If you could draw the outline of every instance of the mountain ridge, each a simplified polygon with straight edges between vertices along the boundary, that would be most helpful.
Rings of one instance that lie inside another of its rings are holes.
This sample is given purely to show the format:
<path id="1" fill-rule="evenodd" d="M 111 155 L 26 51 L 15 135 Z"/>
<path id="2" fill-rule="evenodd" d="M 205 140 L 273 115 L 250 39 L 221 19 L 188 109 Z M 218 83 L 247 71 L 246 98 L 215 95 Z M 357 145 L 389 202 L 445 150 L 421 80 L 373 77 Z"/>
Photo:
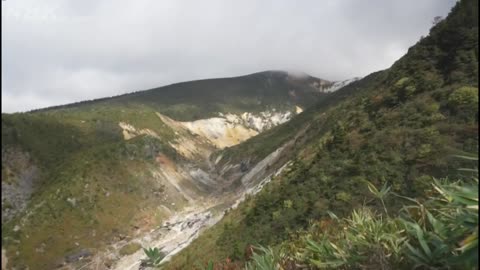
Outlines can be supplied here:
<path id="1" fill-rule="evenodd" d="M 233 80 L 238 79 L 269 77 L 293 77 L 302 80 L 306 79 L 313 80 L 317 80 L 327 85 L 335 83 L 326 80 L 317 78 L 305 73 L 305 75 L 300 77 L 292 76 L 290 72 L 282 70 L 265 70 L 244 75 L 234 76 L 215 78 L 210 78 L 187 81 L 178 82 L 165 85 L 148 89 L 135 91 L 130 92 L 109 97 L 98 98 L 91 100 L 87 100 L 65 104 L 51 106 L 43 108 L 33 109 L 27 112 L 42 112 L 52 110 L 67 108 L 83 105 L 95 103 L 100 103 L 111 100 L 123 99 L 123 98 L 136 96 L 164 90 L 166 89 L 180 87 L 186 85 L 209 82 L 212 81 Z"/>

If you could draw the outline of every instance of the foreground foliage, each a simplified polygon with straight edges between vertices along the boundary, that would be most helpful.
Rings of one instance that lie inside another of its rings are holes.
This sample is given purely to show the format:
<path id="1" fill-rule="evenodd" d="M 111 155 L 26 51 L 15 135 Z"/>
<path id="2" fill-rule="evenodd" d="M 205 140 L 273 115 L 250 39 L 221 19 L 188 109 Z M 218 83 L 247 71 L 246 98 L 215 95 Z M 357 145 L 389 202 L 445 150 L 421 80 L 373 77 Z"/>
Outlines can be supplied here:
<path id="1" fill-rule="evenodd" d="M 282 260 L 278 259 L 280 253 L 275 253 L 269 248 L 261 248 L 252 261 L 246 269 L 302 269 L 306 267 L 310 269 L 420 269 L 476 269 L 478 265 L 478 179 L 476 178 L 468 182 L 443 183 L 435 180 L 430 191 L 434 193 L 424 202 L 405 197 L 411 203 L 402 208 L 401 215 L 391 218 L 387 213 L 377 214 L 366 206 L 353 211 L 349 218 L 340 219 L 332 214 L 331 219 L 315 223 L 297 239 L 280 244 L 283 253 Z"/>
<path id="2" fill-rule="evenodd" d="M 146 259 L 142 260 L 142 265 L 152 267 L 159 266 L 162 260 L 165 256 L 165 254 L 155 247 L 156 248 L 143 248 L 143 250 L 145 254 L 147 257 Z"/>

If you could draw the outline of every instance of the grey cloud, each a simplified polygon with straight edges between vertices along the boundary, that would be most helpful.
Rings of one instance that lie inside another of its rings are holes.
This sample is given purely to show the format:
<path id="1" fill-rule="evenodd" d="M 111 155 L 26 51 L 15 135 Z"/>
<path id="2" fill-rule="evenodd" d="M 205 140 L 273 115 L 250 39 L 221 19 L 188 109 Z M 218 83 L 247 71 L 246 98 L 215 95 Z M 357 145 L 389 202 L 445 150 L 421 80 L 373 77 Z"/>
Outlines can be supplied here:
<path id="1" fill-rule="evenodd" d="M 7 0 L 2 3 L 2 112 L 13 112 L 118 94 L 187 80 L 240 75 L 271 69 L 302 71 L 329 80 L 339 80 L 357 76 L 364 76 L 376 70 L 387 68 L 423 35 L 427 35 L 434 15 L 446 16 L 456 0 L 422 0 L 390 1 L 380 0 L 362 1 L 356 0 L 294 1 L 280 0 L 252 1 L 231 1 L 213 0 L 201 1 L 149 0 L 121 1 Z"/>

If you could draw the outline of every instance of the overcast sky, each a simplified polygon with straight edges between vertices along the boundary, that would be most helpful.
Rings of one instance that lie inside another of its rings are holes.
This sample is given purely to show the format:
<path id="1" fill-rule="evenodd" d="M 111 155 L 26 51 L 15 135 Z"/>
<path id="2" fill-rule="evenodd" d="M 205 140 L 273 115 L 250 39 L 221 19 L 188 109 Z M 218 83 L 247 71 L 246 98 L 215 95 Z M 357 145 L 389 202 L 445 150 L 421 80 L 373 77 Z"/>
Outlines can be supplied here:
<path id="1" fill-rule="evenodd" d="M 427 35 L 434 16 L 446 16 L 456 0 L 368 0 L 304 0 L 300 1 L 288 0 L 201 0 L 127 0 L 6 0 L 2 2 L 2 112 L 14 112 L 131 92 L 189 80 L 242 75 L 270 69 L 300 71 L 328 80 L 342 80 L 390 67 L 401 56 L 423 35 Z"/>

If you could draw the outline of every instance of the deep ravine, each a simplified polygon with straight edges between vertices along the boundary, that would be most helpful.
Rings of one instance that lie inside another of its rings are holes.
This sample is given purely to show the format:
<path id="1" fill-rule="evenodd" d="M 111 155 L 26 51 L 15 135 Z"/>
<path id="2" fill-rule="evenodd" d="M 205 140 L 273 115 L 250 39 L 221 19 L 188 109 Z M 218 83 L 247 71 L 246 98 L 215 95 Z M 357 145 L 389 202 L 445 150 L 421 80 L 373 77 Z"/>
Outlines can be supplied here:
<path id="1" fill-rule="evenodd" d="M 145 248 L 158 248 L 166 255 L 162 262 L 166 262 L 192 242 L 204 230 L 212 226 L 222 219 L 225 210 L 235 208 L 245 199 L 247 194 L 256 194 L 276 175 L 286 168 L 290 163 L 285 157 L 285 153 L 291 149 L 294 141 L 290 141 L 270 154 L 243 174 L 236 176 L 242 184 L 239 190 L 217 194 L 213 196 L 197 198 L 181 211 L 175 212 L 162 224 L 148 232 L 137 235 L 130 239 L 117 241 L 101 251 L 86 259 L 78 261 L 73 265 L 65 265 L 63 269 L 103 269 L 107 261 L 111 265 L 109 269 L 120 270 L 126 270 L 147 269 L 140 264 L 146 257 L 142 248 L 132 254 L 121 256 L 118 251 L 127 244 L 136 243 Z M 217 166 L 208 157 L 206 163 L 210 168 L 206 172 L 210 178 L 222 181 L 222 172 L 239 169 L 240 164 L 232 164 L 228 162 L 222 166 Z M 271 164 L 276 164 L 272 168 Z"/>

